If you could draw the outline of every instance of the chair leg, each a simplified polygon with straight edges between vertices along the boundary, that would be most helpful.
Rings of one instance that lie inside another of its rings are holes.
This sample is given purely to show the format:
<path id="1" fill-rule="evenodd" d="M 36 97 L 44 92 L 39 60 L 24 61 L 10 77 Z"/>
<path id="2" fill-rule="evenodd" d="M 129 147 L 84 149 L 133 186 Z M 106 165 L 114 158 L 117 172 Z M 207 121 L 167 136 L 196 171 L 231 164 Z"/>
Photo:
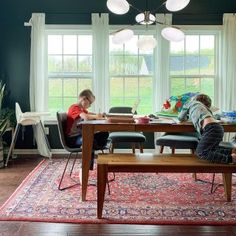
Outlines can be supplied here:
<path id="1" fill-rule="evenodd" d="M 192 176 L 193 177 L 196 182 L 197 180 L 197 173 L 193 173 Z M 191 149 L 191 154 L 195 154 L 195 149 Z"/>
<path id="2" fill-rule="evenodd" d="M 76 153 L 76 157 L 74 159 L 73 164 L 70 171 L 70 177 L 72 174 L 73 170 L 76 160 L 78 156 L 78 153 Z"/>
<path id="3" fill-rule="evenodd" d="M 114 152 L 114 145 L 115 147 L 114 143 L 111 143 L 110 153 L 113 154 Z"/>
<path id="4" fill-rule="evenodd" d="M 112 179 L 108 179 L 107 177 L 107 181 L 108 193 L 110 196 L 110 187 L 109 183 L 113 181 L 115 181 L 115 174 L 113 171 L 113 178 Z"/>
<path id="5" fill-rule="evenodd" d="M 63 190 L 70 188 L 78 184 L 80 184 L 75 181 L 76 180 L 71 179 L 75 182 L 75 184 L 67 186 L 68 187 L 61 188 L 62 181 L 63 181 L 66 170 L 72 155 L 72 153 L 70 153 L 67 160 L 66 164 L 64 168 L 63 173 L 60 180 L 59 184 L 58 189 L 62 191 Z M 74 166 L 72 166 L 72 170 L 70 171 L 72 171 Z M 76 156 L 77 158 L 77 155 Z"/>
<path id="6" fill-rule="evenodd" d="M 160 146 L 160 152 L 159 150 L 160 154 L 162 154 L 164 150 L 164 146 Z"/>
<path id="7" fill-rule="evenodd" d="M 7 158 L 5 164 L 6 168 L 7 167 L 9 159 L 14 149 L 16 141 L 17 141 L 17 139 L 20 128 L 21 125 L 18 123 L 15 129 L 15 131 L 12 138 L 11 144 L 9 149 Z"/>
<path id="8" fill-rule="evenodd" d="M 172 154 L 175 154 L 175 148 L 173 147 L 171 148 Z"/>
<path id="9" fill-rule="evenodd" d="M 135 143 L 132 143 L 132 153 L 135 154 Z"/>
<path id="10" fill-rule="evenodd" d="M 215 173 L 213 173 L 213 175 L 211 185 L 211 193 L 215 192 L 213 191 L 215 178 Z"/>
<path id="11" fill-rule="evenodd" d="M 108 193 L 110 196 L 110 187 L 109 182 L 107 177 L 106 183 L 107 181 Z"/>
<path id="12" fill-rule="evenodd" d="M 139 143 L 140 151 L 140 153 L 143 153 L 143 143 Z"/>

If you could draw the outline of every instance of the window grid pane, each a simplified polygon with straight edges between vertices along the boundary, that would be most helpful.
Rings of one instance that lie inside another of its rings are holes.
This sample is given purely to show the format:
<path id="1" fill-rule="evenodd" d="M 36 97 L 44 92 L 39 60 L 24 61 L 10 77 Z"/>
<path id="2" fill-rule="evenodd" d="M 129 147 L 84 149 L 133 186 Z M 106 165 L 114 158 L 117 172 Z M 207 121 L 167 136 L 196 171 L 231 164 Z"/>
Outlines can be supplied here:
<path id="1" fill-rule="evenodd" d="M 171 95 L 177 96 L 187 92 L 200 92 L 208 94 L 214 102 L 214 91 L 216 74 L 215 72 L 216 64 L 215 66 L 216 58 L 215 47 L 216 35 L 204 35 L 198 34 L 196 35 L 186 35 L 185 40 L 179 43 L 170 43 L 170 91 Z"/>
<path id="2" fill-rule="evenodd" d="M 136 45 L 138 38 L 144 35 L 135 35 L 129 42 L 123 45 L 117 45 L 113 44 L 110 35 L 109 48 L 109 70 L 110 84 L 109 82 L 110 90 L 110 107 L 117 106 L 133 106 L 137 99 L 141 100 L 138 110 L 138 114 L 149 114 L 153 112 L 152 102 L 153 98 L 153 81 L 154 73 L 153 52 L 143 52 L 138 49 Z"/>
<path id="3" fill-rule="evenodd" d="M 78 98 L 78 93 L 82 90 L 86 88 L 92 89 L 92 73 L 93 75 L 92 67 L 92 35 L 48 35 L 48 74 L 49 88 L 48 107 L 50 112 L 54 113 L 59 110 L 63 110 L 66 111 L 70 105 L 76 102 Z"/>

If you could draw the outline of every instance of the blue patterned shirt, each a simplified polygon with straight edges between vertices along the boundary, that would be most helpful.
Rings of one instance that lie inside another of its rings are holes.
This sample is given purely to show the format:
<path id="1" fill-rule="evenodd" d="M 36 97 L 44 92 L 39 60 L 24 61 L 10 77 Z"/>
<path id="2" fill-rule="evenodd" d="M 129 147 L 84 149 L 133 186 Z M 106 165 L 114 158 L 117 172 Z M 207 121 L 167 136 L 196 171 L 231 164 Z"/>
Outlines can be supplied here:
<path id="1" fill-rule="evenodd" d="M 181 121 L 185 121 L 189 119 L 193 124 L 198 133 L 201 134 L 202 126 L 202 122 L 205 118 L 209 117 L 213 117 L 213 115 L 210 109 L 208 108 L 202 103 L 198 101 L 193 100 L 185 104 L 184 105 L 181 111 L 178 116 L 178 119 Z"/>

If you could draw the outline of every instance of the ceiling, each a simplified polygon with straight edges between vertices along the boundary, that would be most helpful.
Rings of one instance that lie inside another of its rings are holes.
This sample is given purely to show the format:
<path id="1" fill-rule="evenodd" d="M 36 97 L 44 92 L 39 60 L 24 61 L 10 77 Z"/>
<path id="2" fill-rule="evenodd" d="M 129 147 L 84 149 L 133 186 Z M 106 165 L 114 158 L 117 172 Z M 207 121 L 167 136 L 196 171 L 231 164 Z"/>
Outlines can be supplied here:
<path id="1" fill-rule="evenodd" d="M 10 21 L 19 20 L 22 18 L 29 18 L 32 12 L 45 12 L 49 16 L 59 18 L 63 15 L 68 16 L 77 15 L 77 17 L 84 16 L 87 20 L 86 15 L 90 17 L 90 13 L 95 12 L 101 13 L 102 12 L 108 12 L 110 13 L 109 18 L 111 24 L 121 24 L 134 23 L 134 17 L 138 11 L 131 9 L 126 15 L 118 16 L 108 11 L 106 4 L 106 0 L 39 0 L 23 0 L 19 1 L 13 0 L 1 0 L 0 16 L 0 20 L 4 20 L 8 19 Z M 232 13 L 236 12 L 236 0 L 191 0 L 188 6 L 184 9 L 173 14 L 173 21 L 177 24 L 217 24 L 222 23 L 222 13 Z M 151 10 L 155 9 L 165 1 L 157 0 L 128 0 L 128 2 L 141 10 Z M 156 11 L 158 13 L 169 13 L 164 6 Z"/>

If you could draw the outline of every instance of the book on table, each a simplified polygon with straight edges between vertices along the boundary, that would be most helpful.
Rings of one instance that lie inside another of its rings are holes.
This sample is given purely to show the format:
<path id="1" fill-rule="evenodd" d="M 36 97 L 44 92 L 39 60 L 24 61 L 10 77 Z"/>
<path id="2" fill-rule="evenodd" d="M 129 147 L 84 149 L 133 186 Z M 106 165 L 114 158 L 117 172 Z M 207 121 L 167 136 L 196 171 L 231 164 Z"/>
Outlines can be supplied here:
<path id="1" fill-rule="evenodd" d="M 108 118 L 112 118 L 110 117 L 117 118 L 133 118 L 133 114 L 131 113 L 107 113 L 106 116 Z"/>

